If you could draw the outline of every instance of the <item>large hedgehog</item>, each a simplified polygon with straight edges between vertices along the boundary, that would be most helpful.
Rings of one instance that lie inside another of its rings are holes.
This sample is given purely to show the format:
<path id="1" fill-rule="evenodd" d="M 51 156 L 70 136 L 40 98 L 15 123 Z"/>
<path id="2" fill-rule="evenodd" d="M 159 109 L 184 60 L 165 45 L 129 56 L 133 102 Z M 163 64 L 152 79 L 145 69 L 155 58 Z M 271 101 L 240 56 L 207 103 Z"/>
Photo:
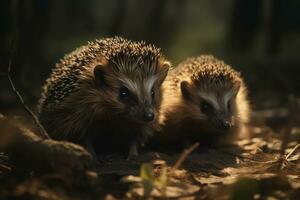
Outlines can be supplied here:
<path id="1" fill-rule="evenodd" d="M 243 80 L 238 72 L 233 69 L 222 61 L 217 59 L 210 55 L 205 55 L 194 58 L 190 58 L 179 64 L 169 75 L 163 85 L 164 92 L 161 111 L 160 122 L 163 128 L 163 133 L 157 134 L 157 140 L 164 141 L 168 145 L 172 145 L 176 144 L 182 146 L 190 142 L 197 141 L 204 145 L 219 144 L 229 139 L 246 134 L 245 124 L 249 122 L 249 104 L 247 98 L 247 90 Z"/>
<path id="2" fill-rule="evenodd" d="M 51 136 L 56 139 L 73 141 L 85 145 L 92 153 L 116 151 L 127 152 L 131 155 L 137 155 L 137 151 L 138 145 L 143 143 L 152 133 L 157 124 L 157 115 L 159 111 L 161 99 L 161 85 L 167 75 L 170 63 L 164 59 L 161 54 L 160 50 L 152 45 L 148 45 L 143 42 L 134 42 L 118 37 L 97 40 L 79 48 L 64 57 L 54 68 L 43 89 L 42 96 L 39 102 L 39 119 Z"/>

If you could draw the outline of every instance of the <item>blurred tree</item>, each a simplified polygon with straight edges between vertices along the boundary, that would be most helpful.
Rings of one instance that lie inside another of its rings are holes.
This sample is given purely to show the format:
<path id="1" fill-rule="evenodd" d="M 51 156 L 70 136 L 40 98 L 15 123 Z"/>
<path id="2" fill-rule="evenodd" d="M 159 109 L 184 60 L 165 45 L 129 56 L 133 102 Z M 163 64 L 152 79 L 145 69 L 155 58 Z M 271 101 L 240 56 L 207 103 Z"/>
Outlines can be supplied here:
<path id="1" fill-rule="evenodd" d="M 151 2 L 154 4 L 153 9 L 149 15 L 150 20 L 148 24 L 147 28 L 149 35 L 147 36 L 152 43 L 158 43 L 163 46 L 165 46 L 170 43 L 171 37 L 175 34 L 171 34 L 177 31 L 185 13 L 185 9 L 187 4 L 187 1 L 177 0 L 156 0 Z"/>
<path id="2" fill-rule="evenodd" d="M 251 47 L 253 43 L 255 35 L 258 29 L 260 22 L 262 10 L 262 0 L 235 0 L 234 4 L 229 32 L 228 47 L 232 47 L 238 51 L 248 51 Z"/>
<path id="3" fill-rule="evenodd" d="M 127 6 L 128 2 L 127 0 L 120 0 L 116 3 L 115 8 L 114 15 L 111 21 L 111 26 L 109 32 L 111 36 L 119 35 L 121 33 L 124 22 L 126 11 Z"/>

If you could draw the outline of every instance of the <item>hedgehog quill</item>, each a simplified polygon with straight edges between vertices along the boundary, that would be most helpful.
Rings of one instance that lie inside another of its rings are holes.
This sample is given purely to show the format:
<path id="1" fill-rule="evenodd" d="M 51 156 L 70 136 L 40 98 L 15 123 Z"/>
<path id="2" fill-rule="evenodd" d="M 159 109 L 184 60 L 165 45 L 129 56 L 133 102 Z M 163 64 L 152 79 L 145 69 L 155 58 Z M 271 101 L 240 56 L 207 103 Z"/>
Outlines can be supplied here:
<path id="1" fill-rule="evenodd" d="M 247 135 L 247 130 L 246 125 L 249 121 L 249 114 L 250 108 L 247 96 L 247 89 L 243 80 L 238 72 L 222 61 L 210 55 L 204 55 L 194 58 L 189 58 L 178 65 L 169 75 L 164 83 L 164 93 L 161 112 L 160 121 L 163 128 L 163 132 L 157 136 L 157 140 L 161 140 L 170 145 L 176 144 L 183 147 L 183 145 L 195 141 L 199 141 L 202 146 L 229 143 L 234 139 L 239 137 L 243 137 Z"/>
<path id="2" fill-rule="evenodd" d="M 159 49 L 152 45 L 145 44 L 145 42 L 134 42 L 118 37 L 97 40 L 79 48 L 64 57 L 54 68 L 43 89 L 42 95 L 38 107 L 40 120 L 51 136 L 55 139 L 72 141 L 84 145 L 95 157 L 98 153 L 115 151 L 131 155 L 137 155 L 139 146 L 143 144 L 151 135 L 158 123 L 158 116 L 162 94 L 161 87 L 164 80 L 167 75 L 170 64 L 162 55 Z"/>

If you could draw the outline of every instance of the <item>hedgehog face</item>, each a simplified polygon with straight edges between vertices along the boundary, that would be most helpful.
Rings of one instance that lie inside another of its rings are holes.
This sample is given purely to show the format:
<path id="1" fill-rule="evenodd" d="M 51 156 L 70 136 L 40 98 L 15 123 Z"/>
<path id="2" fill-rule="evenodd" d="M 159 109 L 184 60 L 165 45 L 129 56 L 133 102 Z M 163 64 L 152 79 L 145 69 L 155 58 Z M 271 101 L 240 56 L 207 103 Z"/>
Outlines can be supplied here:
<path id="1" fill-rule="evenodd" d="M 151 76 L 153 77 L 148 77 L 143 80 L 137 82 L 130 79 L 126 78 L 121 79 L 119 84 L 118 93 L 115 94 L 119 101 L 120 105 L 122 108 L 122 113 L 125 117 L 135 121 L 142 122 L 149 122 L 153 121 L 157 113 L 160 102 L 161 96 L 161 88 L 160 90 L 161 83 L 157 82 L 157 76 Z"/>
<path id="2" fill-rule="evenodd" d="M 140 70 L 120 71 L 115 69 L 111 67 L 103 70 L 101 66 L 95 68 L 94 72 L 95 76 L 102 81 L 101 85 L 103 85 L 102 91 L 105 91 L 106 96 L 105 99 L 109 100 L 109 103 L 107 103 L 107 109 L 111 112 L 110 114 L 118 116 L 137 123 L 146 123 L 151 122 L 155 119 L 159 109 L 161 101 L 162 94 L 161 93 L 161 86 L 168 72 L 169 66 L 167 62 L 160 64 L 157 62 L 156 70 L 152 70 L 151 73 L 144 73 Z M 144 68 L 148 66 L 140 66 L 140 68 Z"/>
<path id="3" fill-rule="evenodd" d="M 236 96 L 239 90 L 239 85 L 232 85 L 229 87 L 221 87 L 225 85 L 217 87 L 212 86 L 211 88 L 207 86 L 203 87 L 183 81 L 181 84 L 182 93 L 185 99 L 189 104 L 193 104 L 193 108 L 197 111 L 192 113 L 193 115 L 192 117 L 201 121 L 208 122 L 207 125 L 217 131 L 225 132 L 230 130 L 234 126 L 236 118 Z"/>
<path id="4" fill-rule="evenodd" d="M 235 106 L 235 95 L 232 91 L 228 90 L 218 94 L 214 93 L 210 93 L 199 91 L 199 102 L 200 112 L 205 115 L 206 115 L 207 121 L 215 128 L 220 131 L 228 131 L 235 123 L 234 124 L 235 118 L 234 112 Z"/>

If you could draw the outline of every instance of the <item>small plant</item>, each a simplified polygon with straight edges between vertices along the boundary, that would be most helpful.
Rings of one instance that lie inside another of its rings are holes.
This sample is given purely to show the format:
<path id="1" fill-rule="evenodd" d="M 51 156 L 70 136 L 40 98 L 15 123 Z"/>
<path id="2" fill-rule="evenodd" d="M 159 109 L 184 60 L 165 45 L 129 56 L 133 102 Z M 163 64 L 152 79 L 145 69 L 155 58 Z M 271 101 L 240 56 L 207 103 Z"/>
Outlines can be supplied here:
<path id="1" fill-rule="evenodd" d="M 145 197 L 149 197 L 150 196 L 152 191 L 154 188 L 159 190 L 163 195 L 165 192 L 165 190 L 168 184 L 167 167 L 164 165 L 162 166 L 160 174 L 158 177 L 155 177 L 155 174 L 152 165 L 148 163 L 143 163 L 140 170 L 140 175 L 142 186 L 144 190 L 144 195 Z"/>
<path id="2" fill-rule="evenodd" d="M 165 162 L 159 164 L 160 168 L 160 172 L 157 176 L 154 170 L 153 164 L 147 163 L 142 164 L 140 169 L 140 173 L 138 177 L 134 176 L 128 176 L 123 178 L 123 182 L 127 182 L 136 183 L 134 188 L 139 189 L 135 191 L 139 196 L 143 196 L 146 198 L 153 196 L 153 193 L 161 197 L 166 197 L 169 195 L 181 195 L 174 193 L 174 188 L 178 188 L 180 184 L 173 177 L 176 173 L 181 165 L 191 152 L 199 146 L 199 143 L 196 143 L 190 147 L 183 152 L 175 163 L 174 166 L 170 167 L 169 173 L 168 171 L 168 167 Z M 172 192 L 170 194 L 170 188 L 173 188 Z M 168 194 L 166 193 L 168 189 Z M 183 193 L 187 191 L 182 191 Z"/>

